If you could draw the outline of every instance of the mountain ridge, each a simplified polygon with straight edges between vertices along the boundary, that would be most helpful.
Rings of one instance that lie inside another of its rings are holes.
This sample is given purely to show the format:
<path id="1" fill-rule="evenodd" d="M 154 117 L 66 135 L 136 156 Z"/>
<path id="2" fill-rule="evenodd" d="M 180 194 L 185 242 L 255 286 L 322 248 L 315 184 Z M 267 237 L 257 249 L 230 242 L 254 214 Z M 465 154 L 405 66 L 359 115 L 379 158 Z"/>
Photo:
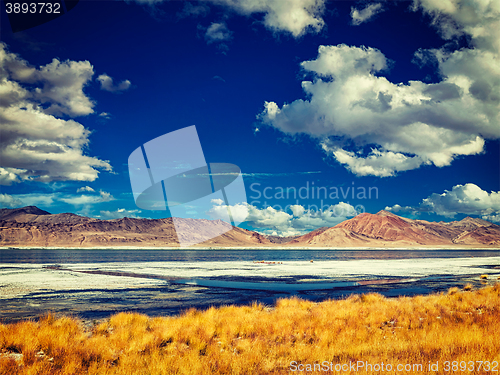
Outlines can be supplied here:
<path id="1" fill-rule="evenodd" d="M 184 228 L 183 242 L 199 243 L 194 247 L 314 247 L 337 248 L 362 247 L 416 247 L 420 246 L 453 247 L 500 247 L 500 226 L 478 218 L 467 217 L 459 221 L 445 222 L 433 222 L 404 218 L 382 209 L 375 214 L 364 213 L 342 222 L 333 227 L 321 227 L 302 236 L 290 237 L 287 242 L 252 231 L 232 226 L 224 221 L 218 220 L 169 218 L 159 219 L 124 218 L 105 220 L 91 218 L 70 213 L 52 214 L 35 206 L 27 206 L 19 209 L 0 209 L 0 246 L 61 247 L 178 247 L 179 240 L 173 223 Z M 213 237 L 203 243 L 199 240 L 208 237 Z M 212 234 L 226 231 L 221 236 Z"/>
<path id="2" fill-rule="evenodd" d="M 431 222 L 423 220 L 415 220 L 404 218 L 384 210 L 380 210 L 377 214 L 365 213 L 358 215 L 351 219 L 343 221 L 335 226 L 315 235 L 307 234 L 292 241 L 294 245 L 313 246 L 362 246 L 364 242 L 370 245 L 383 247 L 392 246 L 441 246 L 465 245 L 476 246 L 500 246 L 500 226 L 481 219 L 467 217 L 459 221 L 447 222 Z"/>

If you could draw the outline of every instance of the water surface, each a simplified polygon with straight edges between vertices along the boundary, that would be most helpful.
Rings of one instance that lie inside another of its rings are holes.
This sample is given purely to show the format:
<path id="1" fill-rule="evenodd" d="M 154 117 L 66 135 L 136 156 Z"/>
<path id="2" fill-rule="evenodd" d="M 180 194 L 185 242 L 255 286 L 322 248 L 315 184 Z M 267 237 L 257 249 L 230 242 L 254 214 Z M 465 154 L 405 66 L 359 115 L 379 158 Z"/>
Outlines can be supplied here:
<path id="1" fill-rule="evenodd" d="M 177 314 L 192 307 L 203 309 L 212 306 L 258 302 L 271 305 L 279 298 L 296 295 L 301 298 L 317 301 L 333 298 L 342 298 L 355 293 L 376 292 L 391 297 L 439 292 L 454 286 L 462 287 L 468 282 L 477 287 L 495 283 L 500 273 L 500 251 L 496 250 L 259 250 L 250 249 L 228 250 L 74 249 L 0 249 L 0 319 L 6 322 L 36 317 L 49 311 L 75 315 L 84 319 L 101 319 L 121 311 L 134 311 L 152 316 Z M 486 281 L 478 279 L 481 274 L 489 275 Z"/>

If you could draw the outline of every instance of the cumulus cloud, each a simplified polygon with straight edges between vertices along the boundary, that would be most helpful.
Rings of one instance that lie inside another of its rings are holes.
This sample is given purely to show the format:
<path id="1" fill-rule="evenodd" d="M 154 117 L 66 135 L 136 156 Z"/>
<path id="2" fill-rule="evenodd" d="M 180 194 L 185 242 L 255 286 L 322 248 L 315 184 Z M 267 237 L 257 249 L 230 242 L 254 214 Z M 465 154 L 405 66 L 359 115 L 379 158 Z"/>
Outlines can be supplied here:
<path id="1" fill-rule="evenodd" d="M 368 21 L 377 14 L 383 12 L 383 8 L 381 3 L 373 3 L 375 4 L 370 4 L 360 10 L 351 6 L 351 13 L 350 13 L 352 20 L 352 24 L 356 26 Z"/>
<path id="2" fill-rule="evenodd" d="M 500 32 L 499 16 L 500 12 L 500 5 L 497 0 L 450 0 L 444 1 L 422 0 L 413 0 L 413 10 L 420 10 L 429 15 L 432 19 L 433 24 L 437 27 L 444 39 L 452 39 L 458 36 L 465 35 L 470 35 L 475 46 L 482 50 L 489 50 L 497 52 L 500 50 L 500 40 L 498 36 Z"/>
<path id="3" fill-rule="evenodd" d="M 417 207 L 395 205 L 391 207 L 386 207 L 386 210 L 396 213 L 401 212 L 410 212 L 412 213 L 427 212 L 435 213 L 447 217 L 453 217 L 458 214 L 462 214 L 480 216 L 486 220 L 500 222 L 500 192 L 488 192 L 483 190 L 475 184 L 467 183 L 467 184 L 454 186 L 451 191 L 446 190 L 441 194 L 434 193 L 424 199 Z"/>
<path id="4" fill-rule="evenodd" d="M 302 81 L 302 87 L 307 97 L 280 106 L 275 102 L 265 102 L 264 111 L 258 116 L 262 122 L 288 134 L 305 133 L 318 140 L 325 152 L 357 175 L 391 176 L 398 172 L 417 168 L 423 165 L 448 166 L 458 156 L 482 153 L 485 139 L 498 139 L 500 135 L 500 72 L 498 68 L 499 50 L 495 31 L 500 23 L 500 10 L 493 7 L 492 2 L 486 1 L 489 14 L 477 12 L 473 20 L 468 19 L 460 30 L 471 34 L 474 48 L 463 48 L 450 52 L 446 49 L 416 51 L 416 58 L 423 62 L 432 60 L 436 63 L 442 78 L 441 82 L 429 84 L 419 81 L 410 81 L 406 84 L 389 82 L 383 75 L 393 64 L 377 48 L 349 46 L 343 44 L 335 46 L 319 46 L 317 59 L 301 62 L 301 68 L 313 79 Z M 466 17 L 465 13 L 458 16 L 452 12 L 448 15 L 458 24 Z M 472 0 L 470 6 L 480 8 L 481 4 Z M 437 25 L 442 18 L 434 16 Z M 445 3 L 455 4 L 459 2 L 451 0 Z"/>
<path id="5" fill-rule="evenodd" d="M 15 54 L 8 52 L 7 47 L 4 43 L 0 43 L 0 78 L 1 86 L 0 93 L 1 97 L 0 106 L 6 107 L 27 99 L 38 104 L 45 114 L 54 115 L 66 114 L 72 117 L 86 115 L 93 113 L 94 102 L 87 97 L 83 91 L 84 87 L 88 85 L 94 73 L 92 65 L 87 61 L 61 61 L 55 59 L 50 63 L 37 69 Z M 20 84 L 29 84 L 38 86 L 29 91 Z"/>
<path id="6" fill-rule="evenodd" d="M 19 207 L 23 206 L 22 201 L 18 199 L 13 197 L 12 195 L 6 194 L 0 194 L 0 207 L 5 208 L 12 208 Z"/>
<path id="7" fill-rule="evenodd" d="M 84 192 L 94 192 L 96 191 L 92 188 L 88 186 L 83 186 L 85 187 L 81 187 L 77 189 L 77 193 Z"/>
<path id="8" fill-rule="evenodd" d="M 81 90 L 91 79 L 94 70 L 88 61 L 80 62 L 70 61 L 60 62 L 55 59 L 49 64 L 38 69 L 31 66 L 16 54 L 10 53 L 4 43 L 0 43 L 0 121 L 3 125 L 0 129 L 0 184 L 9 185 L 26 180 L 36 180 L 45 182 L 63 180 L 93 181 L 98 177 L 99 169 L 112 170 L 109 162 L 85 155 L 84 150 L 88 147 L 90 131 L 74 120 L 57 118 L 56 115 L 80 116 L 92 113 L 94 104 Z"/>
<path id="9" fill-rule="evenodd" d="M 371 175 L 381 177 L 393 176 L 396 172 L 409 170 L 417 168 L 424 162 L 420 157 L 409 157 L 401 153 L 396 153 L 389 151 L 380 151 L 376 149 L 372 149 L 369 155 L 365 157 L 359 157 L 354 153 L 335 146 L 329 147 L 327 140 L 320 145 L 326 152 L 333 155 L 338 162 L 345 165 L 350 171 L 359 176 L 364 176 Z"/>
<path id="10" fill-rule="evenodd" d="M 113 84 L 113 80 L 111 77 L 104 73 L 104 74 L 99 75 L 96 80 L 101 83 L 101 89 L 107 91 L 115 93 L 127 90 L 131 87 L 131 83 L 129 80 L 125 80 L 116 85 Z"/>
<path id="11" fill-rule="evenodd" d="M 285 210 L 272 207 L 268 207 L 261 209 L 247 203 L 243 203 L 229 206 L 234 220 L 242 222 L 245 221 L 260 232 L 265 234 L 285 236 L 301 235 L 318 228 L 326 226 L 330 227 L 334 226 L 350 217 L 357 216 L 356 209 L 349 204 L 342 202 L 336 205 L 326 206 L 322 208 L 313 206 L 306 207 L 299 205 L 292 205 L 285 208 Z M 227 207 L 222 200 L 213 200 L 214 205 L 208 213 L 213 219 L 222 219 L 227 216 Z"/>
<path id="12" fill-rule="evenodd" d="M 86 115 L 93 113 L 93 109 L 94 103 L 84 94 L 83 89 L 91 79 L 93 75 L 93 68 L 88 61 L 69 61 L 61 62 L 57 59 L 53 59 L 52 63 L 42 66 L 36 75 L 39 81 L 43 82 L 43 87 L 35 89 L 34 98 L 43 103 L 51 103 L 44 113 L 56 115 L 66 114 L 72 117 Z"/>
<path id="13" fill-rule="evenodd" d="M 133 218 L 138 218 L 137 214 L 141 213 L 141 210 L 133 209 L 135 210 L 128 210 L 124 208 L 120 208 L 114 211 L 101 210 L 100 213 L 100 217 L 104 219 L 118 219 L 126 217 Z"/>

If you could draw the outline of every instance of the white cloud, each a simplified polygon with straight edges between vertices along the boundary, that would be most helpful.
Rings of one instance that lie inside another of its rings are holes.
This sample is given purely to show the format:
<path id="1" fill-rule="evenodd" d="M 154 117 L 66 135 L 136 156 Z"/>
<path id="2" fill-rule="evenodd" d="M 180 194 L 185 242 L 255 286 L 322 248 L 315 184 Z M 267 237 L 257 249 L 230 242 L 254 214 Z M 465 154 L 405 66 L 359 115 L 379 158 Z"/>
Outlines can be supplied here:
<path id="1" fill-rule="evenodd" d="M 261 209 L 247 203 L 238 204 L 229 206 L 233 217 L 235 221 L 245 221 L 262 233 L 284 236 L 305 234 L 311 230 L 326 226 L 331 227 L 357 214 L 355 208 L 349 204 L 341 202 L 338 204 L 322 208 L 313 206 L 307 207 L 299 205 L 292 205 L 285 208 L 292 212 L 291 214 L 281 209 L 277 209 L 272 207 L 268 207 Z M 208 214 L 215 219 L 222 219 L 227 216 L 227 206 L 223 204 L 222 200 L 213 200 L 214 205 Z"/>
<path id="2" fill-rule="evenodd" d="M 371 48 L 341 45 L 335 46 L 320 46 L 317 59 L 301 63 L 303 70 L 314 78 L 310 81 L 302 81 L 307 100 L 299 99 L 281 106 L 274 102 L 266 102 L 264 111 L 258 116 L 263 122 L 288 134 L 305 133 L 317 139 L 324 151 L 358 175 L 391 176 L 398 172 L 432 164 L 438 167 L 449 166 L 456 157 L 481 153 L 486 139 L 498 139 L 500 135 L 500 44 L 500 2 L 492 0 L 449 0 L 445 1 L 415 0 L 412 8 L 429 14 L 443 37 L 448 40 L 467 33 L 470 37 L 470 47 L 449 52 L 449 45 L 439 49 L 415 51 L 415 61 L 422 64 L 435 62 L 442 78 L 441 82 L 433 84 L 410 80 L 407 84 L 391 82 L 381 75 L 391 65 L 381 51 Z"/>
<path id="3" fill-rule="evenodd" d="M 83 88 L 90 82 L 94 72 L 91 64 L 87 61 L 68 61 L 61 62 L 57 59 L 38 69 L 32 66 L 15 54 L 9 53 L 5 44 L 0 42 L 0 71 L 1 87 L 0 92 L 1 96 L 0 105 L 4 107 L 15 104 L 20 101 L 28 99 L 44 106 L 39 108 L 45 113 L 51 115 L 60 115 L 64 114 L 74 117 L 93 113 L 94 102 L 85 95 Z M 30 90 L 23 88 L 20 84 L 33 84 L 37 86 Z"/>
<path id="4" fill-rule="evenodd" d="M 84 150 L 88 147 L 90 131 L 74 120 L 57 118 L 55 114 L 65 114 L 70 116 L 85 115 L 93 112 L 91 100 L 86 97 L 82 90 L 93 74 L 93 68 L 87 61 L 83 62 L 68 61 L 61 63 L 57 60 L 39 69 L 32 67 L 24 60 L 8 51 L 5 44 L 0 43 L 0 121 L 3 125 L 0 129 L 0 184 L 7 185 L 25 180 L 36 180 L 45 182 L 61 180 L 93 181 L 98 177 L 99 169 L 111 170 L 110 163 L 84 154 Z"/>
<path id="5" fill-rule="evenodd" d="M 18 199 L 13 197 L 13 196 L 6 194 L 0 194 L 0 207 L 5 208 L 5 207 L 10 208 L 20 207 L 23 206 L 22 202 Z"/>
<path id="6" fill-rule="evenodd" d="M 83 186 L 85 187 L 81 187 L 77 189 L 77 193 L 84 192 L 94 192 L 96 191 L 92 188 L 88 186 Z"/>
<path id="7" fill-rule="evenodd" d="M 11 185 L 12 183 L 16 183 L 21 181 L 21 179 L 25 179 L 27 173 L 27 169 L 10 168 L 6 168 L 0 167 L 0 185 Z"/>
<path id="8" fill-rule="evenodd" d="M 447 0 L 443 1 L 425 0 L 413 0 L 413 10 L 420 10 L 431 16 L 434 24 L 440 31 L 443 38 L 450 39 L 465 34 L 470 35 L 475 46 L 482 50 L 492 50 L 498 52 L 500 49 L 500 26 L 499 22 L 500 4 L 497 0 Z"/>
<path id="9" fill-rule="evenodd" d="M 414 215 L 418 215 L 420 213 L 419 209 L 414 207 L 408 206 L 402 206 L 398 204 L 391 206 L 386 206 L 384 210 L 389 211 L 393 213 L 410 213 Z"/>
<path id="10" fill-rule="evenodd" d="M 100 203 L 110 201 L 115 199 L 110 193 L 101 190 L 98 195 L 87 195 L 83 194 L 79 196 L 70 196 L 60 197 L 59 200 L 66 203 L 74 205 L 84 205 Z"/>
<path id="11" fill-rule="evenodd" d="M 83 89 L 91 80 L 94 73 L 92 65 L 87 61 L 69 61 L 61 62 L 57 59 L 53 59 L 52 63 L 42 66 L 37 73 L 37 80 L 43 82 L 43 87 L 34 90 L 34 98 L 42 103 L 50 103 L 50 105 L 44 112 L 48 114 L 57 115 L 66 114 L 72 117 L 86 115 L 93 113 L 93 109 L 94 103 L 84 94 Z"/>
<path id="12" fill-rule="evenodd" d="M 357 8 L 351 7 L 351 12 L 352 24 L 357 26 L 369 20 L 377 14 L 383 12 L 383 8 L 381 3 L 373 3 L 375 4 L 370 4 L 363 8 L 364 9 L 358 10 Z"/>
<path id="13" fill-rule="evenodd" d="M 395 205 L 391 207 L 386 207 L 386 210 L 393 212 L 410 212 L 414 213 L 423 212 L 429 212 L 448 217 L 453 217 L 459 214 L 474 215 L 483 217 L 483 219 L 493 221 L 500 221 L 500 196 L 500 192 L 488 192 L 483 190 L 475 184 L 467 183 L 467 184 L 454 186 L 451 191 L 446 190 L 441 194 L 434 193 L 422 200 L 418 207 L 414 207 Z"/>
<path id="14" fill-rule="evenodd" d="M 225 4 L 230 8 L 240 14 L 248 16 L 257 13 L 264 13 L 263 23 L 266 27 L 275 32 L 288 32 L 294 37 L 299 37 L 308 32 L 317 33 L 324 27 L 324 21 L 321 17 L 324 11 L 325 4 L 325 0 L 270 0 L 266 1 L 258 0 L 215 0 L 212 2 Z"/>
<path id="15" fill-rule="evenodd" d="M 20 207 L 25 206 L 44 206 L 44 207 L 52 205 L 57 200 L 58 194 L 54 193 L 50 194 L 28 193 L 30 194 L 15 194 L 8 196 L 16 201 L 16 206 Z"/>
<path id="16" fill-rule="evenodd" d="M 228 29 L 226 24 L 224 22 L 218 23 L 213 22 L 207 29 L 204 37 L 208 44 L 222 42 L 230 40 L 232 37 L 232 32 Z"/>
<path id="17" fill-rule="evenodd" d="M 209 3 L 248 17 L 258 14 L 263 14 L 262 22 L 265 27 L 276 33 L 288 33 L 297 38 L 309 32 L 314 33 L 318 33 L 325 25 L 322 15 L 324 13 L 326 0 L 222 0 L 205 0 L 204 3 Z M 191 14 L 195 16 L 208 14 L 208 9 L 197 7 L 185 7 L 179 16 L 183 17 Z M 139 3 L 154 5 L 163 0 L 134 0 Z"/>
<path id="18" fill-rule="evenodd" d="M 125 217 L 134 218 L 138 218 L 137 214 L 141 213 L 141 210 L 127 210 L 124 208 L 120 208 L 114 211 L 101 210 L 100 212 L 100 216 L 104 219 L 119 219 Z"/>
<path id="19" fill-rule="evenodd" d="M 104 74 L 99 75 L 96 80 L 100 82 L 101 86 L 101 89 L 107 91 L 116 93 L 117 92 L 125 91 L 131 87 L 131 83 L 129 80 L 125 80 L 116 85 L 113 84 L 113 80 L 111 77 L 104 73 Z"/>
<path id="20" fill-rule="evenodd" d="M 500 214 L 495 214 L 497 215 L 484 215 L 483 214 L 482 219 L 495 223 L 500 223 Z"/>
<path id="21" fill-rule="evenodd" d="M 291 205 L 290 208 L 294 217 L 299 217 L 303 215 L 305 211 L 305 209 L 303 206 L 299 205 Z"/>
<path id="22" fill-rule="evenodd" d="M 302 81 L 302 87 L 308 99 L 299 99 L 281 106 L 274 102 L 266 102 L 264 110 L 259 116 L 262 122 L 289 134 L 305 133 L 317 139 L 326 153 L 345 165 L 354 173 L 360 175 L 391 176 L 397 172 L 417 168 L 424 164 L 433 164 L 439 167 L 450 165 L 454 158 L 460 155 L 473 155 L 483 152 L 484 138 L 495 139 L 500 138 L 500 70 L 494 62 L 499 54 L 475 50 L 462 49 L 451 54 L 434 50 L 444 80 L 434 85 L 412 80 L 407 84 L 396 84 L 379 75 L 391 65 L 380 51 L 374 48 L 339 46 L 320 46 L 317 59 L 303 62 L 302 68 L 314 76 L 314 81 Z M 364 147 L 368 145 L 376 145 L 367 155 Z M 346 145 L 353 146 L 357 154 L 345 149 Z"/>
<path id="23" fill-rule="evenodd" d="M 11 195 L 3 194 L 7 197 L 3 197 L 3 202 L 0 198 L 0 203 L 5 202 L 14 202 L 18 206 L 50 206 L 57 203 L 65 203 L 77 206 L 91 205 L 111 201 L 116 199 L 109 193 L 101 190 L 98 194 L 83 194 L 77 195 L 58 193 L 49 193 L 51 194 L 41 193 L 15 194 Z"/>
<path id="24" fill-rule="evenodd" d="M 328 154 L 332 154 L 338 162 L 345 165 L 353 173 L 359 176 L 363 176 L 372 175 L 380 177 L 384 177 L 393 176 L 397 172 L 418 168 L 423 162 L 422 158 L 418 157 L 408 157 L 401 153 L 396 153 L 389 151 L 382 152 L 374 148 L 367 157 L 357 157 L 354 152 L 350 152 L 338 147 L 329 147 L 325 141 L 321 146 Z"/>

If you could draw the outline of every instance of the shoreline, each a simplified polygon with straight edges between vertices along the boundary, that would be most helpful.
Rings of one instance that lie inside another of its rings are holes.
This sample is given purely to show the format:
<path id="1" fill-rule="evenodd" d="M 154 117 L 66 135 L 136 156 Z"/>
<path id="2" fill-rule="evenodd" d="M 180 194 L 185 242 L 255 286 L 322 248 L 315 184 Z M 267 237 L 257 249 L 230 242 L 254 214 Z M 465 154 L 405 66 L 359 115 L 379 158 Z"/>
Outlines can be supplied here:
<path id="1" fill-rule="evenodd" d="M 402 247 L 398 246 L 392 247 L 313 247 L 271 246 L 267 246 L 251 247 L 247 246 L 229 247 L 218 247 L 214 246 L 204 247 L 162 247 L 154 246 L 150 247 L 124 246 L 90 246 L 86 247 L 70 246 L 0 246 L 0 250 L 208 250 L 272 250 L 323 250 L 342 251 L 349 250 L 360 251 L 373 250 L 377 251 L 398 250 L 410 251 L 413 250 L 446 250 L 450 251 L 457 250 L 480 251 L 487 250 L 496 251 L 500 251 L 500 247 L 476 246 L 444 246 L 425 245 L 421 246 L 410 246 Z"/>

